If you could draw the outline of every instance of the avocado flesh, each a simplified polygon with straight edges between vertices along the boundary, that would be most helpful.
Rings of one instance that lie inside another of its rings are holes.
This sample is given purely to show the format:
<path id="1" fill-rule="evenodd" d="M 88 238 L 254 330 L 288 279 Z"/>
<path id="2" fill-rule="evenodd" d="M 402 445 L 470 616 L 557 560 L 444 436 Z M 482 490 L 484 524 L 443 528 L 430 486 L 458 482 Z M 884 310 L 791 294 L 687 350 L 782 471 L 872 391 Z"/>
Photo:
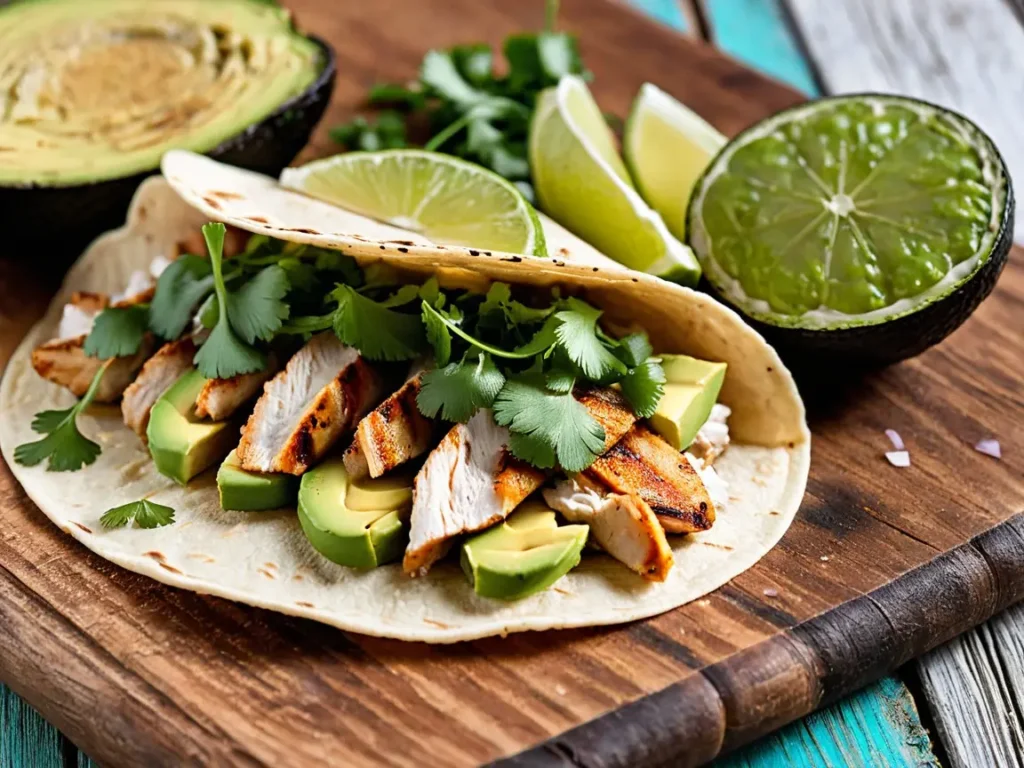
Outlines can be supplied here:
<path id="1" fill-rule="evenodd" d="M 259 0 L 177 0 L 174 4 L 137 0 L 35 0 L 0 7 L 0 71 L 7 70 L 12 88 L 7 120 L 0 121 L 0 145 L 15 150 L 0 157 L 0 186 L 23 185 L 64 186 L 126 177 L 156 168 L 165 150 L 178 147 L 207 153 L 262 120 L 313 84 L 326 63 L 318 45 L 293 30 L 286 10 Z"/>
<path id="2" fill-rule="evenodd" d="M 578 564 L 589 533 L 588 525 L 557 525 L 555 512 L 538 502 L 526 502 L 503 522 L 479 534 L 470 537 L 463 543 L 460 561 L 463 569 L 478 595 L 507 601 L 521 599 L 548 588 Z"/>
<path id="3" fill-rule="evenodd" d="M 395 561 L 402 556 L 407 540 L 407 517 L 411 505 L 412 479 L 405 476 L 405 493 L 398 493 L 397 483 L 390 482 L 381 484 L 379 493 L 372 488 L 375 481 L 364 481 L 356 495 L 357 503 L 370 509 L 352 509 L 347 502 L 353 491 L 341 455 L 327 460 L 301 477 L 298 498 L 298 517 L 306 537 L 318 552 L 333 562 L 349 567 L 367 569 Z"/>
<path id="4" fill-rule="evenodd" d="M 179 378 L 154 404 L 147 430 L 149 449 L 155 465 L 162 474 L 184 485 L 192 478 L 214 464 L 228 453 L 237 437 L 236 425 L 234 421 L 211 422 L 198 419 L 194 412 L 195 401 L 206 380 L 197 370 L 192 370 Z"/>
<path id="5" fill-rule="evenodd" d="M 707 420 L 717 399 L 723 383 L 727 367 L 726 363 L 710 362 L 683 355 L 670 355 L 662 355 L 662 366 L 666 377 L 665 392 L 654 414 L 649 420 L 652 428 L 677 450 L 683 450 L 691 444 L 700 428 Z"/>
<path id="6" fill-rule="evenodd" d="M 282 473 L 262 473 L 248 471 L 242 468 L 233 449 L 222 463 L 217 473 L 217 483 L 221 507 L 226 510 L 247 511 L 265 511 L 293 505 L 296 501 L 298 481 L 293 475 Z"/>

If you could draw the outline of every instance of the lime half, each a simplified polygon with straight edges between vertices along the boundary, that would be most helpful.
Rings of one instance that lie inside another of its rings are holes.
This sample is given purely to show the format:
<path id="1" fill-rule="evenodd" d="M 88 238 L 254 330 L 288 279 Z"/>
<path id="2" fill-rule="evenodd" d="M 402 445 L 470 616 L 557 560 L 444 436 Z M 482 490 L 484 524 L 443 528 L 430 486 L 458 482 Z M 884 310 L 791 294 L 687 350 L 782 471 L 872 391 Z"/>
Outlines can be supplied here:
<path id="1" fill-rule="evenodd" d="M 688 213 L 689 240 L 716 292 L 753 319 L 769 325 L 817 331 L 860 328 L 888 323 L 943 301 L 947 309 L 929 320 L 947 335 L 990 290 L 1008 254 L 1012 221 L 1012 192 L 1006 167 L 991 140 L 968 119 L 933 105 L 905 98 L 864 94 L 827 99 L 792 108 L 759 123 L 733 140 L 715 159 L 695 189 Z M 902 347 L 896 359 L 921 344 L 889 339 Z M 936 329 L 908 328 L 906 333 L 927 334 Z"/>
<path id="2" fill-rule="evenodd" d="M 351 152 L 337 155 L 283 171 L 280 178 L 281 185 L 321 200 L 392 225 L 416 232 L 437 243 L 536 256 L 547 256 L 542 227 L 535 210 L 511 183 L 485 168 L 441 153 L 401 149 L 376 152 Z"/>
<path id="3" fill-rule="evenodd" d="M 633 178 L 644 199 L 662 217 L 672 234 L 681 239 L 685 237 L 686 213 L 692 189 L 713 158 L 726 144 L 726 138 L 702 118 L 668 94 L 650 83 L 645 83 L 639 91 L 625 125 L 623 153 Z"/>
<path id="4" fill-rule="evenodd" d="M 530 163 L 540 208 L 557 221 L 610 257 L 630 268 L 689 285 L 695 285 L 700 276 L 700 267 L 692 252 L 669 232 L 660 216 L 646 204 L 634 187 L 625 166 L 617 152 L 613 136 L 584 82 L 579 77 L 564 77 L 557 86 L 542 93 L 532 121 L 529 139 Z"/>

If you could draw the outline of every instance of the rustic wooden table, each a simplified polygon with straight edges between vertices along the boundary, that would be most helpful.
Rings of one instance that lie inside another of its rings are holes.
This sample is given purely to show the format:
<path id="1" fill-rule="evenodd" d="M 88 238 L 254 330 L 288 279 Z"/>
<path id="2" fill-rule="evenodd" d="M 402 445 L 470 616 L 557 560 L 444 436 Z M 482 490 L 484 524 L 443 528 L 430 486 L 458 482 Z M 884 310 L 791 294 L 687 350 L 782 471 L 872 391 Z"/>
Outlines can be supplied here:
<path id="1" fill-rule="evenodd" d="M 920 97 L 960 109 L 988 129 L 1004 151 L 1012 172 L 1024 173 L 1024 130 L 1014 118 L 1024 73 L 1024 0 L 935 0 L 899 3 L 879 0 L 629 0 L 636 7 L 688 35 L 705 38 L 739 60 L 810 95 L 867 90 L 887 90 Z M 1024 606 L 1018 606 L 917 661 L 914 665 L 719 762 L 720 766 L 938 765 L 1024 767 Z M 0 686 L 0 768 L 49 768 L 93 765 L 90 760 L 11 692 Z M 1024 240 L 1024 215 L 1018 211 L 1018 241 Z"/>

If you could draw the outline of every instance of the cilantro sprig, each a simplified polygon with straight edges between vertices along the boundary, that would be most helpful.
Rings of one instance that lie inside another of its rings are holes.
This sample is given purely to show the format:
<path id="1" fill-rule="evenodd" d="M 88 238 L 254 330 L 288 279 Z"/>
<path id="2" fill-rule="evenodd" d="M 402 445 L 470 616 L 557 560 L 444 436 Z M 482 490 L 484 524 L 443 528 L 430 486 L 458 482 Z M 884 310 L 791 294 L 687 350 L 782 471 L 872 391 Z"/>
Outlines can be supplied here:
<path id="1" fill-rule="evenodd" d="M 97 315 L 83 346 L 83 350 L 86 355 L 103 359 L 115 357 L 131 356 L 137 353 L 141 345 L 148 327 L 148 305 L 141 304 L 121 307 L 108 307 Z"/>
<path id="2" fill-rule="evenodd" d="M 52 471 L 76 471 L 94 462 L 101 453 L 101 446 L 79 433 L 76 418 L 94 399 L 107 368 L 105 363 L 97 369 L 84 396 L 74 405 L 68 409 L 43 411 L 36 415 L 31 425 L 34 432 L 46 435 L 42 439 L 17 446 L 14 453 L 15 462 L 26 466 L 35 466 L 48 459 L 47 470 Z"/>
<path id="3" fill-rule="evenodd" d="M 175 520 L 173 508 L 153 502 L 147 499 L 142 499 L 107 510 L 100 518 L 100 522 L 103 527 L 110 529 L 123 528 L 133 522 L 139 527 L 145 529 L 151 529 L 173 524 Z"/>
<path id="4" fill-rule="evenodd" d="M 280 299 L 287 290 L 287 279 L 281 267 L 267 267 L 276 271 L 267 282 L 271 285 L 262 285 L 253 290 L 242 289 L 231 294 L 226 287 L 223 271 L 223 247 L 226 229 L 221 223 L 207 223 L 202 229 L 208 250 L 217 305 L 217 321 L 209 336 L 196 353 L 194 361 L 201 374 L 208 378 L 227 378 L 263 370 L 268 362 L 265 353 L 251 344 L 257 339 L 269 339 L 288 314 L 288 308 Z"/>

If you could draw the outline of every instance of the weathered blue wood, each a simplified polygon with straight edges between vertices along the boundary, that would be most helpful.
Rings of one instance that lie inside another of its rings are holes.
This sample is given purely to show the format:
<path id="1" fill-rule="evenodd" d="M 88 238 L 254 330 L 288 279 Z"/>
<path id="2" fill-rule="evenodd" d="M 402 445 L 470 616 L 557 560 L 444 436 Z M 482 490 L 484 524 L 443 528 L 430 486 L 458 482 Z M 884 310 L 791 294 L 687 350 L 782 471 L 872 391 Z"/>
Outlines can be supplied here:
<path id="1" fill-rule="evenodd" d="M 922 726 L 909 690 L 897 679 L 889 677 L 830 707 L 789 726 L 734 755 L 715 762 L 713 768 L 820 768 L 842 766 L 849 768 L 874 768 L 881 765 L 890 768 L 920 768 L 940 765 L 932 752 L 930 739 Z"/>
<path id="2" fill-rule="evenodd" d="M 57 729 L 48 723 L 33 709 L 5 686 L 0 683 L 0 768 L 63 768 L 63 738 Z"/>
<path id="3" fill-rule="evenodd" d="M 681 3 L 686 0 L 629 0 L 630 4 L 660 22 L 680 31 L 688 31 L 687 21 L 682 11 Z"/>
<path id="4" fill-rule="evenodd" d="M 804 56 L 795 34 L 786 22 L 780 0 L 703 0 L 704 16 L 708 26 L 711 40 L 717 47 L 756 70 L 784 82 L 809 96 L 820 95 L 812 70 Z"/>

